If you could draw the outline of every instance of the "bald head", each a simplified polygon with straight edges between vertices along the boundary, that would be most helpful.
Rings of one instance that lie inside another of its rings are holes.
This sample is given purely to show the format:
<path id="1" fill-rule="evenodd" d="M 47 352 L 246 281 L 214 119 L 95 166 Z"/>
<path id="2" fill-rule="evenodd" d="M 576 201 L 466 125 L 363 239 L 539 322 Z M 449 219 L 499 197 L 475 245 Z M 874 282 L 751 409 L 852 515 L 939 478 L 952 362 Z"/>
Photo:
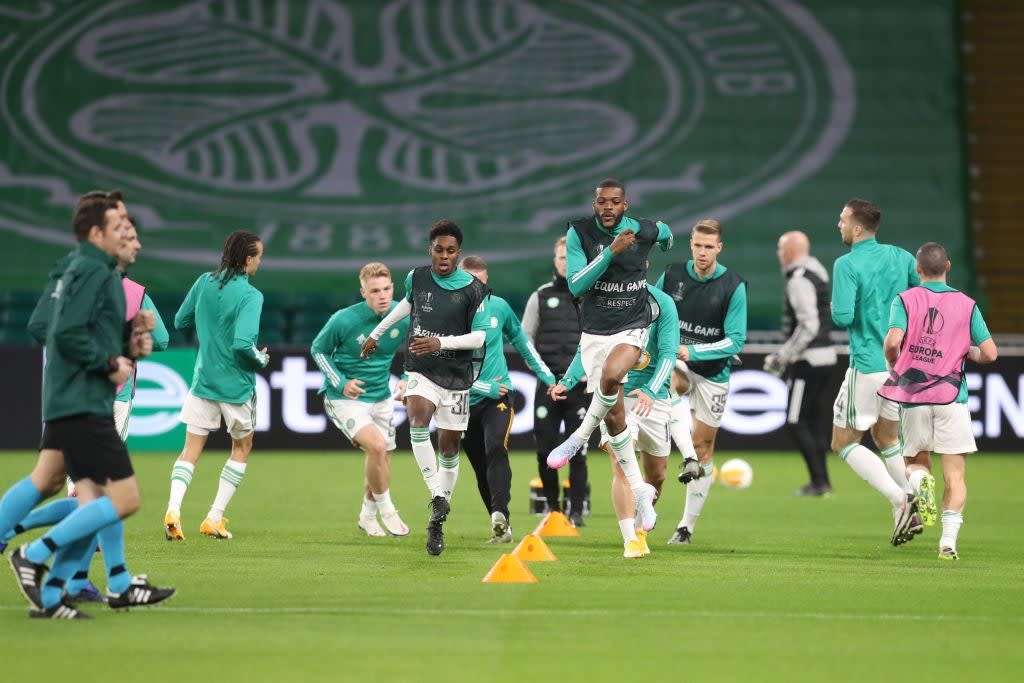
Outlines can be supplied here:
<path id="1" fill-rule="evenodd" d="M 777 249 L 778 258 L 783 268 L 785 268 L 796 261 L 809 255 L 810 245 L 809 239 L 805 233 L 801 231 L 790 231 L 783 234 L 779 239 Z"/>

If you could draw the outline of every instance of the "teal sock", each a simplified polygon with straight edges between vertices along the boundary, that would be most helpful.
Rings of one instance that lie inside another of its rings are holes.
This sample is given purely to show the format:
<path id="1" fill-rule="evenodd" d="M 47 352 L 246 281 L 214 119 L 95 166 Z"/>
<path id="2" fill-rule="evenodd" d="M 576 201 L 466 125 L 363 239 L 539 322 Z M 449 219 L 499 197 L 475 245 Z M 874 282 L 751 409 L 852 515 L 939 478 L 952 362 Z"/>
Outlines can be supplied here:
<path id="1" fill-rule="evenodd" d="M 58 548 L 53 565 L 49 572 L 48 577 L 41 590 L 41 598 L 44 609 L 52 608 L 59 603 L 69 580 L 79 571 L 83 561 L 91 556 L 94 548 L 95 538 L 91 535 Z"/>
<path id="2" fill-rule="evenodd" d="M 60 522 L 75 510 L 78 506 L 78 500 L 74 498 L 61 498 L 33 510 L 19 523 L 2 538 L 3 541 L 8 541 L 15 536 L 33 529 L 52 526 Z"/>
<path id="3" fill-rule="evenodd" d="M 126 567 L 125 553 L 124 522 L 120 520 L 101 530 L 98 535 L 108 579 L 107 586 L 109 592 L 118 594 L 129 588 L 132 578 Z"/>
<path id="4" fill-rule="evenodd" d="M 90 543 L 99 530 L 118 521 L 119 517 L 110 498 L 105 496 L 87 504 L 80 506 L 41 538 L 26 547 L 25 556 L 29 561 L 39 564 L 46 562 L 59 548 L 73 544 L 77 541 L 87 539 Z"/>
<path id="5" fill-rule="evenodd" d="M 5 535 L 9 532 L 31 512 L 33 507 L 43 498 L 32 482 L 31 477 L 26 477 L 10 487 L 0 500 L 0 535 Z"/>

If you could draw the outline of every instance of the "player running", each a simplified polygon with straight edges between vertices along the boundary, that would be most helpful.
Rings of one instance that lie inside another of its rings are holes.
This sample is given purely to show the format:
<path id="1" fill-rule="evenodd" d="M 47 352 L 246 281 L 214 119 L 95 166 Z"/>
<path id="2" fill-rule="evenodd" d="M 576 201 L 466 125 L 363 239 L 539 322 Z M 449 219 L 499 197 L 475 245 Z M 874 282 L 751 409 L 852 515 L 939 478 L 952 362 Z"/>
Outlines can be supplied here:
<path id="1" fill-rule="evenodd" d="M 223 514 L 244 476 L 253 444 L 256 414 L 255 370 L 268 366 L 269 358 L 266 348 L 260 349 L 256 345 L 264 296 L 250 284 L 250 278 L 258 271 L 263 253 L 263 243 L 255 233 L 237 230 L 226 239 L 219 269 L 201 275 L 193 285 L 175 316 L 175 327 L 182 330 L 195 327 L 199 346 L 192 384 L 181 411 L 181 421 L 187 426 L 184 448 L 172 468 L 169 501 L 164 520 L 166 540 L 184 540 L 180 519 L 181 506 L 210 432 L 219 429 L 222 419 L 232 440 L 231 455 L 222 469 L 217 493 L 207 516 L 200 525 L 200 534 L 219 539 L 231 539 Z"/>
<path id="2" fill-rule="evenodd" d="M 628 371 L 636 365 L 647 344 L 652 313 L 647 292 L 647 256 L 656 242 L 664 251 L 672 246 L 672 232 L 666 224 L 645 219 L 635 219 L 625 215 L 628 205 L 624 186 L 619 180 L 607 179 L 597 186 L 593 203 L 594 215 L 569 222 L 567 237 L 568 280 L 571 293 L 580 298 L 582 335 L 580 344 L 584 370 L 588 378 L 588 391 L 594 394 L 581 426 L 548 455 L 548 465 L 555 469 L 561 468 L 578 452 L 602 420 L 606 423 L 615 457 L 631 490 L 640 518 L 640 529 L 647 531 L 654 527 L 657 517 L 654 507 L 655 489 L 644 481 L 626 424 L 621 384 L 628 380 Z M 625 531 L 624 522 L 620 521 L 626 541 L 626 554 L 639 552 L 640 543 L 632 529 Z"/>
<path id="3" fill-rule="evenodd" d="M 693 258 L 686 262 L 669 265 L 657 283 L 674 301 L 679 319 L 681 345 L 678 354 L 680 370 L 685 376 L 679 389 L 688 394 L 692 423 L 692 445 L 697 459 L 688 456 L 685 447 L 683 469 L 678 479 L 687 486 L 684 514 L 668 544 L 689 544 L 711 489 L 715 441 L 724 414 L 729 391 L 729 380 L 733 356 L 741 352 L 746 341 L 747 325 L 747 299 L 746 280 L 717 261 L 724 246 L 722 226 L 717 220 L 706 219 L 698 222 L 691 232 L 690 246 Z M 672 410 L 680 412 L 686 409 L 681 402 L 675 401 Z M 685 423 L 685 417 L 677 414 L 674 419 L 680 424 Z M 678 434 L 677 443 L 685 438 L 684 434 Z"/>
<path id="4" fill-rule="evenodd" d="M 903 544 L 922 528 L 915 516 L 914 498 L 906 474 L 906 467 L 899 438 L 898 405 L 877 393 L 888 377 L 883 348 L 889 309 L 895 297 L 920 282 L 914 257 L 902 248 L 878 243 L 876 237 L 882 215 L 872 203 L 862 199 L 852 199 L 843 206 L 838 225 L 842 241 L 851 247 L 851 252 L 838 258 L 833 266 L 832 317 L 834 325 L 849 330 L 850 362 L 833 408 L 832 449 L 863 479 L 888 499 L 893 509 L 894 525 L 890 540 L 893 545 Z M 881 451 L 884 463 L 871 451 L 860 443 L 867 429 Z"/>
<path id="5" fill-rule="evenodd" d="M 671 450 L 670 430 L 671 406 L 668 383 L 674 365 L 679 344 L 679 324 L 673 300 L 656 287 L 648 286 L 653 313 L 652 333 L 638 368 L 630 369 L 628 380 L 623 389 L 627 425 L 635 448 L 641 452 L 645 481 L 654 487 L 659 495 L 665 476 L 667 458 Z M 645 530 L 636 528 L 635 533 L 641 548 L 630 548 L 628 523 L 635 527 L 635 512 L 633 499 L 621 468 L 613 456 L 612 498 L 626 547 L 625 557 L 641 557 L 650 554 Z M 550 392 L 553 400 L 564 400 L 565 396 L 583 377 L 583 365 L 578 353 L 565 377 Z M 602 423 L 602 444 L 607 444 L 611 439 Z M 613 455 L 610 447 L 605 445 L 609 455 Z"/>
<path id="6" fill-rule="evenodd" d="M 398 305 L 394 300 L 394 287 L 390 271 L 383 263 L 373 262 L 365 265 L 359 273 L 360 293 L 364 301 L 338 311 L 329 319 L 312 343 L 311 355 L 325 377 L 319 393 L 324 394 L 325 411 L 332 422 L 350 441 L 365 452 L 363 501 L 357 525 L 371 537 L 406 536 L 410 531 L 399 515 L 390 495 L 390 468 L 392 452 L 396 449 L 392 399 L 404 396 L 405 382 L 399 381 L 393 398 L 390 386 L 391 366 L 395 353 L 404 341 L 409 320 L 398 321 L 380 340 L 377 353 L 370 359 L 361 358 L 361 346 L 385 315 Z"/>
<path id="7" fill-rule="evenodd" d="M 511 472 L 508 453 L 508 441 L 514 419 L 514 410 L 508 393 L 512 386 L 504 353 L 504 341 L 512 344 L 543 384 L 549 387 L 555 383 L 555 379 L 525 334 L 517 317 L 503 298 L 492 294 L 485 300 L 483 313 L 488 323 L 485 345 L 486 352 L 479 378 L 470 389 L 470 411 L 469 424 L 464 436 L 464 446 L 474 471 L 481 499 L 490 514 L 492 533 L 487 543 L 510 543 L 513 539 L 510 522 Z M 480 256 L 467 256 L 460 266 L 486 285 L 489 281 L 486 263 Z"/>
<path id="8" fill-rule="evenodd" d="M 361 354 L 367 359 L 377 351 L 381 337 L 400 321 L 409 316 L 407 370 L 408 384 L 405 396 L 413 453 L 431 497 L 426 546 L 429 555 L 440 555 L 444 548 L 443 524 L 450 511 L 450 501 L 458 477 L 460 440 L 469 423 L 469 390 L 479 374 L 488 323 L 483 311 L 483 303 L 488 293 L 486 286 L 457 265 L 464 236 L 459 226 L 449 220 L 441 220 L 434 225 L 429 233 L 431 265 L 417 268 L 408 274 L 405 284 L 406 295 L 375 328 L 362 346 Z M 437 423 L 439 459 L 431 443 L 429 427 L 432 418 Z"/>
<path id="9" fill-rule="evenodd" d="M 878 395 L 900 403 L 900 425 L 903 441 L 903 455 L 908 459 L 909 480 L 925 525 L 934 525 L 938 513 L 930 457 L 933 452 L 941 455 L 944 485 L 938 558 L 942 560 L 958 560 L 957 540 L 967 496 L 965 480 L 965 456 L 976 451 L 970 414 L 964 368 L 966 359 L 983 364 L 997 360 L 998 351 L 975 300 L 945 284 L 950 264 L 945 248 L 936 243 L 926 243 L 916 252 L 916 270 L 922 283 L 898 295 L 891 304 L 889 330 L 884 343 L 884 354 L 892 369 Z"/>

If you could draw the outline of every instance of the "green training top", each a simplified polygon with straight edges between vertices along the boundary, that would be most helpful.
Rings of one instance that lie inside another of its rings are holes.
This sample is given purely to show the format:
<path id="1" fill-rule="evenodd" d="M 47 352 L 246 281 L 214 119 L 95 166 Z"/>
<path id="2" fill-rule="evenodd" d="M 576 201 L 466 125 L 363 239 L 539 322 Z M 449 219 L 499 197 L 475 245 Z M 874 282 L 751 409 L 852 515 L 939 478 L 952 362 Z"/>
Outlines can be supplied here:
<path id="1" fill-rule="evenodd" d="M 257 340 L 264 295 L 251 285 L 247 275 L 235 275 L 221 288 L 221 274 L 209 273 L 201 274 L 192 286 L 175 317 L 175 327 L 180 330 L 195 327 L 199 346 L 191 389 L 195 396 L 213 401 L 236 404 L 246 403 L 252 398 L 255 388 L 255 370 L 267 366 L 269 356 L 257 348 Z"/>
<path id="2" fill-rule="evenodd" d="M 899 247 L 879 243 L 872 237 L 853 245 L 850 252 L 837 259 L 833 267 L 832 320 L 837 327 L 848 329 L 850 345 L 850 367 L 864 373 L 887 372 L 883 348 L 887 328 L 888 312 L 893 298 L 910 287 L 920 284 L 914 256 Z"/>
<path id="3" fill-rule="evenodd" d="M 504 340 L 508 340 L 542 382 L 549 386 L 553 385 L 556 380 L 522 329 L 520 321 L 504 299 L 493 294 L 485 300 L 483 313 L 487 322 L 485 347 L 486 351 L 479 378 L 475 381 L 470 390 L 470 404 L 474 405 L 487 398 L 498 399 L 501 384 L 511 390 L 512 386 L 504 353 Z"/>
<path id="4" fill-rule="evenodd" d="M 991 334 L 984 319 L 979 307 L 975 305 L 972 314 L 970 325 L 971 343 L 976 346 L 991 338 Z M 897 295 L 891 303 L 888 329 L 897 328 L 906 332 L 908 325 L 907 312 L 901 296 Z M 943 282 L 921 282 L 920 286 L 935 292 L 947 292 L 958 291 Z M 962 378 L 956 403 L 966 404 L 968 400 L 968 393 L 966 383 L 966 374 Z M 902 404 L 906 407 L 916 407 L 916 404 Z"/>
<path id="5" fill-rule="evenodd" d="M 747 292 L 746 283 L 742 283 L 733 291 L 723 324 L 724 338 L 716 342 L 688 345 L 688 350 L 692 359 L 697 361 L 714 360 L 731 357 L 742 352 L 746 340 L 747 330 Z M 728 269 L 718 262 L 714 271 L 710 276 L 702 277 L 697 274 L 693 259 L 686 263 L 687 273 L 697 281 L 704 282 L 720 278 Z M 706 378 L 710 381 L 721 383 L 728 382 L 731 371 L 731 364 L 727 364 L 716 376 Z M 657 282 L 658 289 L 664 287 L 664 273 Z"/>
<path id="6" fill-rule="evenodd" d="M 55 302 L 54 292 L 60 279 L 73 259 L 79 253 L 79 247 L 77 247 L 57 261 L 47 276 L 47 281 L 42 294 L 31 314 L 27 327 L 29 334 L 38 344 L 42 345 L 46 344 L 46 338 Z"/>
<path id="7" fill-rule="evenodd" d="M 638 388 L 653 399 L 669 399 L 669 380 L 677 355 L 679 343 L 679 323 L 674 300 L 655 286 L 648 286 L 648 293 L 660 309 L 658 315 L 651 326 L 651 332 L 646 348 L 650 358 L 647 366 L 641 370 L 630 370 L 623 391 L 626 396 Z M 579 347 L 572 363 L 560 383 L 572 390 L 585 374 L 582 363 L 581 352 Z"/>
<path id="8" fill-rule="evenodd" d="M 153 311 L 156 320 L 155 327 L 151 334 L 154 352 L 165 351 L 169 343 L 169 333 L 165 325 L 159 312 L 147 293 L 144 297 L 139 311 Z M 124 402 L 132 400 L 135 388 L 135 382 L 129 380 L 115 398 L 115 400 Z"/>
<path id="9" fill-rule="evenodd" d="M 357 400 L 372 403 L 390 399 L 390 388 L 391 366 L 395 353 L 404 342 L 409 322 L 408 317 L 395 324 L 378 341 L 377 351 L 366 359 L 360 358 L 361 347 L 375 327 L 398 303 L 393 301 L 386 314 L 377 315 L 365 301 L 335 312 L 327 322 L 312 343 L 311 351 L 313 358 L 325 378 L 318 393 L 324 394 L 328 400 L 352 400 L 342 394 L 345 384 L 351 379 L 363 380 L 361 387 L 364 391 Z"/>
<path id="10" fill-rule="evenodd" d="M 87 241 L 81 244 L 54 289 L 54 303 L 46 339 L 47 360 L 44 371 L 43 394 L 43 420 L 51 421 L 70 416 L 87 414 L 111 417 L 116 386 L 108 378 L 111 368 L 111 360 L 126 353 L 126 305 L 120 274 L 114 269 L 118 261 Z"/>

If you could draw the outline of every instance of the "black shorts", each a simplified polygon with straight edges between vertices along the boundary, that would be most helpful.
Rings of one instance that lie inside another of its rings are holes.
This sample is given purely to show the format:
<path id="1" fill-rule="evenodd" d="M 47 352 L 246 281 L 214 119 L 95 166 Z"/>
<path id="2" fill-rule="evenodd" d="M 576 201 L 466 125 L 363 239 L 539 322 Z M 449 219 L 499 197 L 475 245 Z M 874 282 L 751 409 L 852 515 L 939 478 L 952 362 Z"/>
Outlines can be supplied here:
<path id="1" fill-rule="evenodd" d="M 39 451 L 46 450 L 60 450 L 60 447 L 56 443 L 54 437 L 53 430 L 49 428 L 48 423 L 44 423 L 42 434 L 39 447 Z"/>
<path id="2" fill-rule="evenodd" d="M 78 415 L 47 422 L 44 428 L 43 442 L 47 448 L 54 448 L 62 451 L 68 476 L 76 482 L 82 479 L 89 479 L 98 484 L 126 479 L 134 475 L 128 452 L 116 429 L 113 416 Z"/>

